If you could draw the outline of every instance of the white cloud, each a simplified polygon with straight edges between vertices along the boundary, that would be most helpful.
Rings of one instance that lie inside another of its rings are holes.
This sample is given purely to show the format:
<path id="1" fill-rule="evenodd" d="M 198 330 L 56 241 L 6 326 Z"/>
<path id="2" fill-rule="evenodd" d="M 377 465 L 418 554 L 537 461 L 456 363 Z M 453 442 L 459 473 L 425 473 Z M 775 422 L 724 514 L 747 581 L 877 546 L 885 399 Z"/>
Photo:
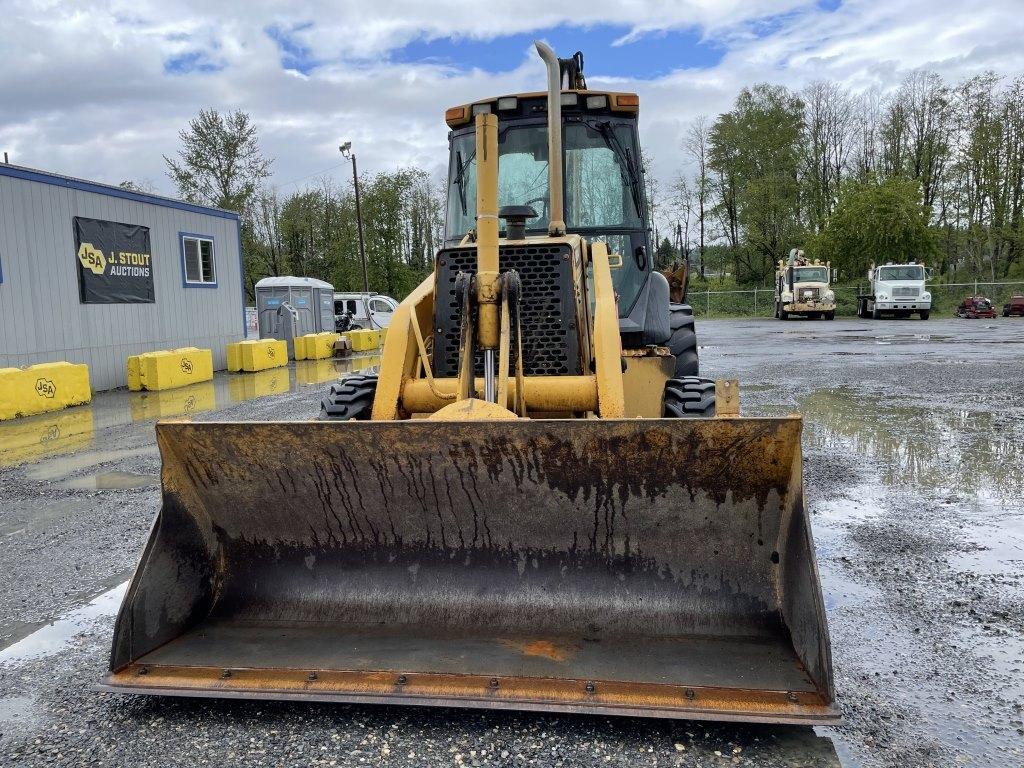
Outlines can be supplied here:
<path id="1" fill-rule="evenodd" d="M 541 64 L 525 50 L 503 72 L 461 71 L 435 64 L 389 64 L 387 52 L 415 38 L 452 35 L 485 40 L 499 35 L 540 30 L 559 24 L 615 24 L 631 29 L 622 43 L 664 29 L 696 27 L 727 50 L 722 62 L 709 69 L 679 70 L 655 80 L 616 79 L 614 86 L 641 93 L 643 139 L 665 184 L 677 168 L 679 136 L 692 116 L 726 110 L 741 86 L 766 80 L 798 87 L 815 78 L 835 78 L 858 90 L 874 86 L 891 89 L 910 70 L 930 66 L 953 80 L 989 68 L 1011 76 L 1024 72 L 1024 21 L 1018 0 L 989 0 L 983 7 L 943 6 L 931 0 L 850 0 L 835 12 L 824 12 L 805 0 L 592 1 L 564 11 L 550 1 L 528 0 L 479 14 L 475 5 L 453 0 L 383 0 L 345 3 L 309 2 L 282 9 L 272 2 L 200 2 L 193 0 L 70 3 L 0 0 L 0 47 L 5 65 L 0 69 L 0 150 L 10 151 L 14 162 L 99 180 L 150 179 L 164 192 L 172 192 L 160 155 L 175 152 L 178 132 L 201 107 L 249 110 L 260 127 L 264 148 L 274 159 L 275 182 L 283 183 L 325 170 L 338 181 L 347 178 L 336 149 L 340 139 L 352 139 L 364 170 L 414 163 L 438 171 L 443 167 L 447 131 L 442 119 L 444 107 L 491 95 L 543 87 Z M 265 31 L 272 24 L 289 31 L 322 65 L 306 76 L 281 69 L 281 52 Z M 221 69 L 213 73 L 165 74 L 166 61 L 192 54 Z M 590 50 L 587 61 L 600 62 L 601 52 Z"/>

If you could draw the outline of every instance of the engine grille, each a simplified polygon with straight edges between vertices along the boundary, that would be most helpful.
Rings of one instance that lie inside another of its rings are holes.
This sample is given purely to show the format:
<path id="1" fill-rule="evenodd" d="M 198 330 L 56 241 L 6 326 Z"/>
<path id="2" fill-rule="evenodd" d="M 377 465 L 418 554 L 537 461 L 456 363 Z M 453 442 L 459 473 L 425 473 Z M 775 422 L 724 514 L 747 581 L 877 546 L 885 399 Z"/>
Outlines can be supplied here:
<path id="1" fill-rule="evenodd" d="M 802 300 L 811 299 L 816 301 L 820 299 L 820 289 L 816 287 L 798 287 L 796 288 L 797 300 Z"/>
<path id="2" fill-rule="evenodd" d="M 899 297 L 903 298 L 918 297 L 921 289 L 917 286 L 894 286 L 893 289 L 892 294 L 894 298 Z"/>
<path id="3" fill-rule="evenodd" d="M 540 244 L 536 245 L 504 245 L 500 247 L 501 272 L 516 269 L 522 282 L 522 322 L 524 370 L 526 375 L 577 375 L 581 372 L 572 269 L 571 247 L 563 244 Z M 475 272 L 477 251 L 473 247 L 444 249 L 438 254 L 433 353 L 435 375 L 441 377 L 457 377 L 461 314 L 456 302 L 455 283 L 459 271 Z M 482 374 L 482 356 L 478 351 L 474 363 L 477 376 Z M 512 364 L 516 363 L 514 343 Z"/>

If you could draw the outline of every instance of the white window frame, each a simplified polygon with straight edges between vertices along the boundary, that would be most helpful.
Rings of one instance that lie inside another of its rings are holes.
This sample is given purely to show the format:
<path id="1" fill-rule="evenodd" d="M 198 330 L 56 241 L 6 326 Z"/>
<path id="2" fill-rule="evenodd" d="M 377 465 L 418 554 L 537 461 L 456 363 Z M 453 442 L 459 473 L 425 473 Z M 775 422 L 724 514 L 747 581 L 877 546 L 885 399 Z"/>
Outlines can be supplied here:
<path id="1" fill-rule="evenodd" d="M 216 258 L 216 246 L 214 236 L 183 232 L 179 234 L 181 256 L 182 278 L 183 288 L 216 288 L 218 284 L 218 276 Z M 186 241 L 195 241 L 199 259 L 200 280 L 189 279 L 187 265 Z M 210 269 L 212 280 L 203 280 L 202 247 L 203 242 L 209 242 L 210 258 Z"/>

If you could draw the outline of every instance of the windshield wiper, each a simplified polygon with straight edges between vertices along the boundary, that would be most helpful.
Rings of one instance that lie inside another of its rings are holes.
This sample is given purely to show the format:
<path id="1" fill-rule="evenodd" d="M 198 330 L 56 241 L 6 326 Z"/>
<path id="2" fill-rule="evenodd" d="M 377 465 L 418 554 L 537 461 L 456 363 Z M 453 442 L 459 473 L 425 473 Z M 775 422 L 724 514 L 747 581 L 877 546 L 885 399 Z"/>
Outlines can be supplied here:
<path id="1" fill-rule="evenodd" d="M 458 191 L 458 195 L 463 215 L 467 215 L 468 211 L 465 185 L 466 179 L 466 171 L 475 153 L 463 163 L 461 150 L 456 150 L 456 160 L 457 170 L 453 182 L 457 185 Z"/>
<path id="2" fill-rule="evenodd" d="M 639 175 L 635 166 L 635 162 L 631 152 L 623 146 L 611 123 L 606 121 L 596 123 L 597 130 L 602 137 L 607 147 L 613 151 L 619 161 L 618 163 L 622 180 L 629 187 L 636 212 L 639 217 L 642 213 L 642 196 Z"/>

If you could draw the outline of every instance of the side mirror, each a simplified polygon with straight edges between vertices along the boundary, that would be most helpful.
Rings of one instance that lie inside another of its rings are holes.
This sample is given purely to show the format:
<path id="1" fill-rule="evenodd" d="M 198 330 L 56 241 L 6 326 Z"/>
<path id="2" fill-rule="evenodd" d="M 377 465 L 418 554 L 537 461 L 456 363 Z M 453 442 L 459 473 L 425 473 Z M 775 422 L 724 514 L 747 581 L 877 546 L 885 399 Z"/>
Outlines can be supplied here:
<path id="1" fill-rule="evenodd" d="M 834 283 L 838 281 L 838 268 L 832 268 L 830 272 L 831 272 L 830 277 L 830 282 Z"/>
<path id="2" fill-rule="evenodd" d="M 931 279 L 935 276 L 935 272 L 934 268 L 927 267 L 925 270 L 926 279 Z"/>

